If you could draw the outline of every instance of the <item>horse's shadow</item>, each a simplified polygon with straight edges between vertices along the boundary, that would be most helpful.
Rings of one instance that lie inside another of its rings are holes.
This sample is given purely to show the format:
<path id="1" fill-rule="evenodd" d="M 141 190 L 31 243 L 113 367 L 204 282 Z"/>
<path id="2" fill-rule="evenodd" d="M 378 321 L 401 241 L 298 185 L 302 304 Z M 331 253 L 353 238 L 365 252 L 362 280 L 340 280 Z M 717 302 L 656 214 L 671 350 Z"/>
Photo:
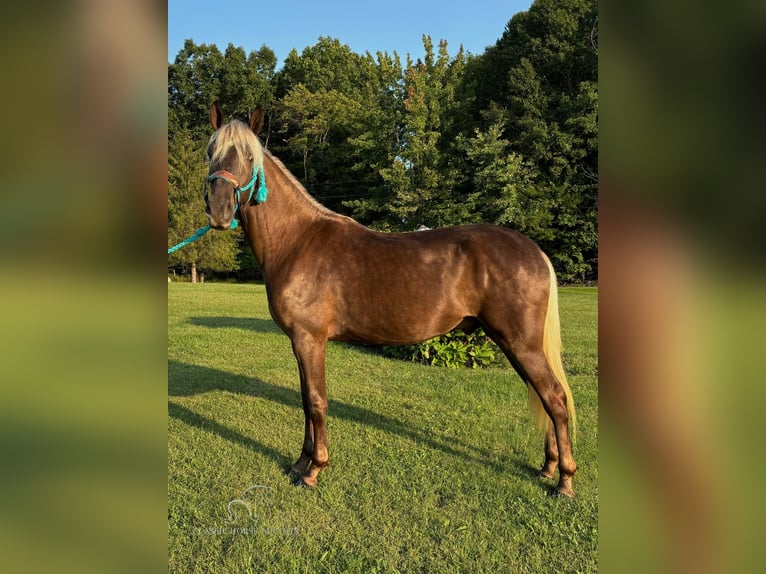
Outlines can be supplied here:
<path id="1" fill-rule="evenodd" d="M 435 436 L 426 428 L 421 428 L 393 417 L 330 398 L 330 409 L 329 416 L 375 428 L 381 431 L 404 437 L 449 455 L 474 463 L 485 464 L 500 473 L 510 473 L 527 480 L 537 472 L 528 463 L 509 449 L 508 458 L 501 462 L 497 461 L 489 451 L 476 445 L 468 444 L 454 438 L 443 438 Z M 168 397 L 181 397 L 219 390 L 256 397 L 301 410 L 302 401 L 299 391 L 272 384 L 255 377 L 249 377 L 207 367 L 170 360 L 168 364 Z M 190 425 L 217 434 L 227 440 L 244 445 L 259 453 L 271 458 L 286 471 L 293 460 L 287 454 L 227 427 L 220 422 L 207 418 L 176 402 L 169 400 L 169 415 Z M 296 444 L 296 456 L 300 445 Z"/>
<path id="2" fill-rule="evenodd" d="M 287 467 L 291 462 L 286 455 L 271 447 L 231 429 L 220 423 L 175 402 L 168 401 L 168 412 L 170 416 L 189 425 L 215 434 L 235 444 L 240 444 L 273 460 L 282 467 Z"/>
<path id="3" fill-rule="evenodd" d="M 250 330 L 255 332 L 264 333 L 282 333 L 273 321 L 269 319 L 236 317 L 216 316 L 198 316 L 189 318 L 188 322 L 193 325 L 211 328 L 234 328 Z"/>

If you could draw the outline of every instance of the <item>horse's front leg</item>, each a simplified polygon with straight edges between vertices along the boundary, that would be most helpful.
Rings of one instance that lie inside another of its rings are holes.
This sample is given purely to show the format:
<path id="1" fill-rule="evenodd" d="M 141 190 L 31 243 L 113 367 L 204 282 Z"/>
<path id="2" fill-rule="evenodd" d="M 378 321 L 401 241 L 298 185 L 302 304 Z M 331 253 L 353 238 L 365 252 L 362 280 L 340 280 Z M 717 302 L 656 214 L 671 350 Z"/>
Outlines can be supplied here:
<path id="1" fill-rule="evenodd" d="M 290 469 L 290 474 L 299 477 L 306 473 L 311 463 L 314 449 L 313 434 L 313 426 L 311 422 L 309 409 L 307 405 L 307 393 L 305 390 L 305 384 L 303 375 L 301 373 L 301 384 L 303 404 L 303 408 L 305 419 L 305 431 L 303 447 L 300 456 Z"/>
<path id="2" fill-rule="evenodd" d="M 326 339 L 320 339 L 305 333 L 295 333 L 292 338 L 293 350 L 297 360 L 300 374 L 302 400 L 305 419 L 305 431 L 303 448 L 300 456 L 291 469 L 292 473 L 300 475 L 299 482 L 307 486 L 316 486 L 318 475 L 329 463 L 326 423 L 328 404 L 326 393 L 325 366 Z"/>

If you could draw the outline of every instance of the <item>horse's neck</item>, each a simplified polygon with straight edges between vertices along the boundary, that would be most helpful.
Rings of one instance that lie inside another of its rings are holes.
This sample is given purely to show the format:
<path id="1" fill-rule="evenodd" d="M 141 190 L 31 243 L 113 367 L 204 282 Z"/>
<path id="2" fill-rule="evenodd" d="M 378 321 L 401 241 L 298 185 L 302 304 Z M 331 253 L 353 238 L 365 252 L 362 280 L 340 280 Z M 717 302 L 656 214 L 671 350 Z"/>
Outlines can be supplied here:
<path id="1" fill-rule="evenodd" d="M 300 185 L 281 163 L 276 163 L 269 153 L 264 153 L 264 170 L 267 187 L 269 191 L 267 200 L 262 204 L 253 206 L 248 209 L 247 216 L 250 221 L 246 224 L 247 234 L 253 251 L 261 269 L 267 276 L 283 263 L 286 257 L 298 247 L 314 226 L 324 221 L 340 216 L 315 204 Z"/>

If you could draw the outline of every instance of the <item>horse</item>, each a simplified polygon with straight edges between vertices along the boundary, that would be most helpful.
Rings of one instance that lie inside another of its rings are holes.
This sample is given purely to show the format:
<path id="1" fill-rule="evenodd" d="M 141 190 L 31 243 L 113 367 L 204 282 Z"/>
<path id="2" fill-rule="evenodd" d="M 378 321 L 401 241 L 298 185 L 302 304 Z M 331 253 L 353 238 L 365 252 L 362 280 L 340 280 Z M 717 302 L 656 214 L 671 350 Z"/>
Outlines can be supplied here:
<path id="1" fill-rule="evenodd" d="M 246 123 L 235 119 L 226 124 L 217 100 L 209 107 L 213 132 L 207 147 L 209 169 L 205 191 L 205 210 L 211 229 L 227 230 L 238 220 L 263 274 L 271 317 L 288 336 L 298 365 L 305 429 L 302 452 L 289 471 L 299 485 L 314 487 L 321 471 L 329 465 L 325 361 L 328 340 L 373 345 L 415 344 L 458 328 L 469 333 L 481 326 L 492 340 L 498 345 L 527 386 L 530 405 L 545 436 L 545 459 L 538 476 L 552 480 L 558 467 L 559 479 L 555 493 L 574 497 L 572 482 L 576 471 L 569 425 L 575 430 L 575 408 L 562 363 L 556 275 L 549 259 L 533 241 L 508 228 L 483 223 L 404 233 L 379 233 L 319 204 L 281 162 L 262 146 L 257 137 L 265 115 L 259 105 Z"/>

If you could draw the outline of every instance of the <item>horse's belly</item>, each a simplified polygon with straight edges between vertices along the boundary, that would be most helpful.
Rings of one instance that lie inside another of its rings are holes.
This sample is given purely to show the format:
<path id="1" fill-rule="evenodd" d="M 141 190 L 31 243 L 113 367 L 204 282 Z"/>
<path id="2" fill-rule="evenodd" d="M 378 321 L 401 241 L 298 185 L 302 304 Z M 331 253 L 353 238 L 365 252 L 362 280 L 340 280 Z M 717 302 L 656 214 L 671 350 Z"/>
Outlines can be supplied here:
<path id="1" fill-rule="evenodd" d="M 341 320 L 337 322 L 330 338 L 337 340 L 370 344 L 384 344 L 393 345 L 418 343 L 445 333 L 465 324 L 473 326 L 468 313 L 463 310 L 454 309 L 449 311 L 432 312 L 436 309 L 413 309 L 406 306 L 388 306 L 372 305 L 367 308 L 353 313 L 346 312 Z"/>

